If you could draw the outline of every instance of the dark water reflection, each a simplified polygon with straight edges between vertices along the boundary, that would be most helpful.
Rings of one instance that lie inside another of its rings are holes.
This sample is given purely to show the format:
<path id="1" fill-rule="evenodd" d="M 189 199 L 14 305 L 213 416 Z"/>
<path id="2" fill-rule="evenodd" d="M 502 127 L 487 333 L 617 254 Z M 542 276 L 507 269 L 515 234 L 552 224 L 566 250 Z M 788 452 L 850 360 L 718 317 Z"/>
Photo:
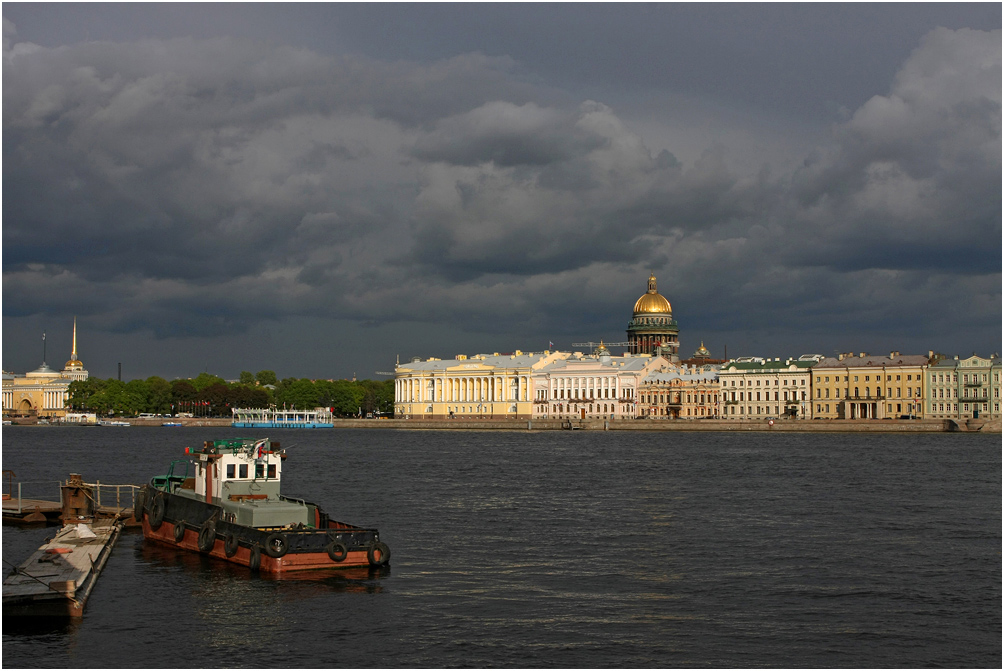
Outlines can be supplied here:
<path id="1" fill-rule="evenodd" d="M 28 630 L 4 620 L 3 663 L 5 667 L 671 667 L 682 666 L 1001 667 L 1001 437 L 960 435 L 894 436 L 471 432 L 273 431 L 290 451 L 283 490 L 323 505 L 337 519 L 378 528 L 394 555 L 383 572 L 327 572 L 296 581 L 256 578 L 241 567 L 143 542 L 137 533 L 121 538 L 80 624 Z M 25 480 L 59 479 L 74 471 L 104 482 L 139 482 L 162 470 L 186 446 L 250 431 L 164 428 L 92 429 L 4 427 L 3 462 Z M 51 531 L 4 528 L 4 560 L 23 559 Z"/>

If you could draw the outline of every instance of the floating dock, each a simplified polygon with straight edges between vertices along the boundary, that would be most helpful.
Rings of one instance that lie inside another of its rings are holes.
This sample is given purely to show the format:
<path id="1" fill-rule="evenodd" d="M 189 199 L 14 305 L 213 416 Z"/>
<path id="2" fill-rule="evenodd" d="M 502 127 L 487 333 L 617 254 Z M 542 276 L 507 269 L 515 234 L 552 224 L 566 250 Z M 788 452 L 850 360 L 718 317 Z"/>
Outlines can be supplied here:
<path id="1" fill-rule="evenodd" d="M 122 521 L 116 518 L 105 518 L 90 523 L 66 524 L 50 542 L 43 545 L 6 577 L 3 584 L 3 617 L 41 616 L 46 617 L 82 617 L 85 604 L 107 560 L 123 526 Z"/>
<path id="2" fill-rule="evenodd" d="M 48 540 L 25 561 L 14 567 L 3 583 L 3 616 L 8 617 L 38 616 L 43 617 L 82 617 L 85 605 L 124 525 L 121 511 L 111 516 L 103 516 L 99 513 L 93 485 L 85 484 L 79 474 L 72 474 L 60 488 L 61 509 L 60 515 L 64 525 L 54 537 Z"/>

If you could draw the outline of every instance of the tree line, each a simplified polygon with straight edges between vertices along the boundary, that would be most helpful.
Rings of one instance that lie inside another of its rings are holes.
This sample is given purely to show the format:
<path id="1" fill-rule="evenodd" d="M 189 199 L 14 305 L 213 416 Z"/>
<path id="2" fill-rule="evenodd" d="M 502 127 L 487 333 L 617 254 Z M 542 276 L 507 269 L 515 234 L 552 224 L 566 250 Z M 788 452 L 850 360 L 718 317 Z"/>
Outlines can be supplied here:
<path id="1" fill-rule="evenodd" d="M 330 408 L 336 416 L 349 417 L 371 413 L 391 414 L 394 406 L 394 384 L 392 380 L 383 381 L 317 380 L 290 378 L 279 380 L 273 371 L 264 370 L 257 373 L 242 372 L 238 382 L 229 383 L 215 375 L 204 373 L 193 379 L 177 379 L 170 381 L 158 376 L 124 382 L 112 378 L 104 380 L 95 377 L 69 384 L 70 407 L 72 411 L 125 416 L 149 413 L 171 416 L 188 413 L 204 416 L 229 416 L 232 408 L 281 408 L 312 409 L 318 407 Z"/>

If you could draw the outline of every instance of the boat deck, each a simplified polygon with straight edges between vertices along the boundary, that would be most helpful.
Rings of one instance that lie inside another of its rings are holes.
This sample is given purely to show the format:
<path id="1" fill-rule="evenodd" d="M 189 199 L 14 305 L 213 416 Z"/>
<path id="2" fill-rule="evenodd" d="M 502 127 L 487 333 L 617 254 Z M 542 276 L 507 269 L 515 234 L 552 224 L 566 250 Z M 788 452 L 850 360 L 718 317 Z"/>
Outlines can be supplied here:
<path id="1" fill-rule="evenodd" d="M 66 524 L 54 538 L 43 545 L 6 577 L 3 584 L 3 610 L 5 616 L 81 616 L 87 599 L 121 531 L 122 523 L 118 518 L 98 519 L 91 524 Z"/>

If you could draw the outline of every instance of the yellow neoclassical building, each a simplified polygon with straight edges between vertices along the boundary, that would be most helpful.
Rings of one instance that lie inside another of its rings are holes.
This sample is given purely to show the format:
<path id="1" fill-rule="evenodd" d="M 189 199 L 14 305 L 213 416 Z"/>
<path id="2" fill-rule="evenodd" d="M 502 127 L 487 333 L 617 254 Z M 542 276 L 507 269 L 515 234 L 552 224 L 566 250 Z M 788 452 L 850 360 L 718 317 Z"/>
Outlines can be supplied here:
<path id="1" fill-rule="evenodd" d="M 570 354 L 561 352 L 525 353 L 518 350 L 512 354 L 482 354 L 473 356 L 459 355 L 453 359 L 445 360 L 433 358 L 397 365 L 395 373 L 395 416 L 399 418 L 426 419 L 473 418 L 531 418 L 533 410 L 533 373 L 558 360 L 567 358 Z"/>
<path id="2" fill-rule="evenodd" d="M 925 418 L 923 400 L 925 396 L 924 376 L 929 364 L 929 355 L 903 355 L 895 351 L 888 356 L 871 356 L 866 353 L 849 353 L 823 359 L 814 366 L 812 372 L 813 379 L 812 386 L 815 417 L 827 419 L 877 419 L 905 417 Z"/>
<path id="3" fill-rule="evenodd" d="M 69 398 L 68 389 L 71 382 L 78 380 L 86 380 L 89 374 L 77 356 L 77 344 L 76 321 L 74 318 L 72 354 L 61 371 L 54 370 L 45 362 L 38 368 L 23 375 L 3 372 L 2 379 L 2 408 L 5 417 L 26 417 L 35 416 L 48 419 L 60 419 L 65 417 Z"/>

